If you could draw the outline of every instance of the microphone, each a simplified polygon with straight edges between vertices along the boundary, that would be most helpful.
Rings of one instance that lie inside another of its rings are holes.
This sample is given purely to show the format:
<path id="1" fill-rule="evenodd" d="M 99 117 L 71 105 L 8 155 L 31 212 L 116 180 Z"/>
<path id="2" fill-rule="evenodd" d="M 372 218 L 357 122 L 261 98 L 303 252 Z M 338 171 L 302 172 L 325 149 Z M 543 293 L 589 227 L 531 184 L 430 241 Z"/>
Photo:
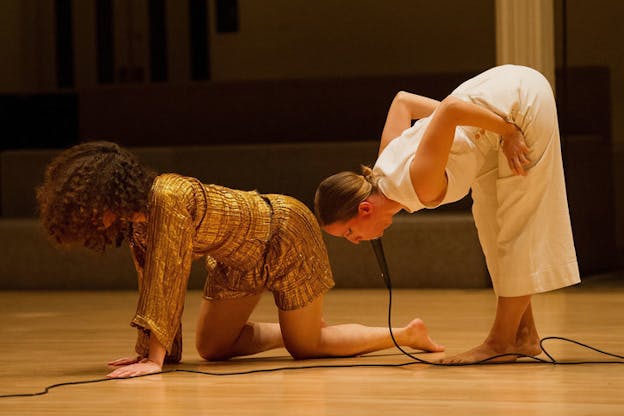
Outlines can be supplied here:
<path id="1" fill-rule="evenodd" d="M 370 241 L 372 247 L 376 257 L 381 274 L 381 278 L 387 288 L 391 290 L 391 281 L 382 243 L 381 238 L 379 238 Z"/>

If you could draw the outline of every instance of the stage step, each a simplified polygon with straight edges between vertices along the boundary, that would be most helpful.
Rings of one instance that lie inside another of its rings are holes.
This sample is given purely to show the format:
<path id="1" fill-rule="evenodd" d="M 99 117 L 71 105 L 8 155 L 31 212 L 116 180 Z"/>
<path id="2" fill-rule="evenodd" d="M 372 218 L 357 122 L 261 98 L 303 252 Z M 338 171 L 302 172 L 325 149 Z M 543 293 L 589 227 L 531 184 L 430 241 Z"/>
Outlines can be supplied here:
<path id="1" fill-rule="evenodd" d="M 45 166 L 60 150 L 25 150 L 0 152 L 2 215 L 0 222 L 0 243 L 3 249 L 0 253 L 0 289 L 126 289 L 136 287 L 136 280 L 128 249 L 111 249 L 103 256 L 84 251 L 61 251 L 54 248 L 44 235 L 37 220 L 34 193 L 35 187 L 41 182 Z M 262 145 L 132 148 L 143 162 L 162 172 L 176 172 L 196 177 L 207 183 L 215 183 L 238 189 L 255 189 L 264 193 L 284 193 L 300 199 L 311 208 L 314 191 L 320 180 L 337 171 L 358 168 L 359 163 L 371 163 L 375 158 L 377 143 L 369 142 L 267 144 Z M 411 215 L 398 215 L 383 240 L 394 287 L 451 287 L 466 288 L 487 286 L 489 281 L 469 210 L 470 202 L 470 197 L 439 210 Z M 382 287 L 376 260 L 369 244 L 353 245 L 344 240 L 325 236 L 337 287 L 352 288 Z M 189 287 L 202 288 L 205 277 L 202 264 L 194 265 Z"/>
<path id="2" fill-rule="evenodd" d="M 487 287 L 489 283 L 473 222 L 469 214 L 435 214 L 399 215 L 383 239 L 384 247 L 394 288 L 464 288 Z M 0 289 L 111 290 L 136 288 L 136 279 L 128 248 L 110 249 L 103 255 L 95 254 L 83 249 L 59 250 L 46 237 L 37 219 L 0 219 L 0 244 L 3 248 L 0 252 Z M 374 288 L 383 287 L 374 254 L 369 243 L 354 245 L 343 239 L 325 236 L 336 285 L 342 288 Z M 189 284 L 189 288 L 198 289 L 203 287 L 205 276 L 201 262 L 195 262 Z"/>
<path id="3" fill-rule="evenodd" d="M 304 143 L 222 146 L 171 147 L 136 148 L 131 149 L 142 162 L 159 172 L 173 172 L 198 178 L 206 183 L 212 183 L 242 190 L 257 190 L 262 193 L 279 193 L 293 196 L 312 208 L 315 189 L 322 179 L 339 171 L 359 169 L 359 164 L 373 164 L 379 143 L 373 141 L 326 143 Z M 45 166 L 60 150 L 15 150 L 0 152 L 0 171 L 2 202 L 2 217 L 32 217 L 36 215 L 35 188 L 41 183 Z M 444 210 L 469 210 L 469 197 L 454 204 L 444 206 Z"/>

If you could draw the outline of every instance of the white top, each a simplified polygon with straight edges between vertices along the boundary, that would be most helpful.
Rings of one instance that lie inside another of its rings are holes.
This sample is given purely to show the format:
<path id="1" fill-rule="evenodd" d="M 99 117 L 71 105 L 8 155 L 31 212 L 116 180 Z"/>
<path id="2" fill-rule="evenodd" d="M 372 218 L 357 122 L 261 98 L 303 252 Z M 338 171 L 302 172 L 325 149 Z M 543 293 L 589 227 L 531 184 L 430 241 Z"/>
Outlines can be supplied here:
<path id="1" fill-rule="evenodd" d="M 409 168 L 424 133 L 431 119 L 430 115 L 429 117 L 418 120 L 415 124 L 389 143 L 377 160 L 373 170 L 379 178 L 378 186 L 386 197 L 403 205 L 407 211 L 413 212 L 426 208 L 433 209 L 440 205 L 457 201 L 467 195 L 473 182 L 477 176 L 484 161 L 483 153 L 475 143 L 476 140 L 486 140 L 486 132 L 490 143 L 492 133 L 470 127 L 457 127 L 455 137 L 451 148 L 447 165 L 445 170 L 448 181 L 447 191 L 440 203 L 435 206 L 425 206 L 418 198 L 411 181 Z"/>
<path id="2" fill-rule="evenodd" d="M 555 102 L 549 83 L 540 73 L 527 67 L 505 65 L 490 69 L 462 84 L 450 94 L 455 97 L 484 107 L 515 124 L 523 131 L 529 151 L 529 164 L 526 176 L 514 175 L 500 149 L 499 135 L 472 127 L 457 127 L 446 170 L 448 188 L 441 203 L 448 203 L 460 199 L 472 188 L 473 214 L 495 292 L 498 296 L 515 297 L 557 289 L 580 281 L 568 210 Z M 387 197 L 400 203 L 410 212 L 425 208 L 414 191 L 409 174 L 409 167 L 430 119 L 421 120 L 389 143 L 380 156 L 374 168 L 381 190 Z"/>

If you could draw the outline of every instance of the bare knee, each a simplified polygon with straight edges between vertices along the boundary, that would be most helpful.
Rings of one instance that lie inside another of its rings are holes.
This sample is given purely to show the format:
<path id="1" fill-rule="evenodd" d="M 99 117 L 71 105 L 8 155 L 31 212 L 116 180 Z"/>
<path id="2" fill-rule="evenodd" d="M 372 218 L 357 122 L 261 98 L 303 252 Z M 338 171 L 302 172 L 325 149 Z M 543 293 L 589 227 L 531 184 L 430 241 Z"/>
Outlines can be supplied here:
<path id="1" fill-rule="evenodd" d="M 288 351 L 292 357 L 296 360 L 300 360 L 316 358 L 322 357 L 319 353 L 305 349 L 295 349 L 287 348 Z"/>
<path id="2" fill-rule="evenodd" d="M 231 350 L 231 346 L 225 346 L 207 342 L 197 342 L 196 348 L 199 355 L 204 359 L 208 361 L 222 361 L 230 359 L 233 355 Z"/>
<path id="3" fill-rule="evenodd" d="M 287 350 L 290 354 L 295 360 L 299 360 L 317 358 L 324 357 L 328 355 L 323 352 L 321 347 L 318 345 L 294 344 L 288 345 L 288 342 L 285 346 Z"/>

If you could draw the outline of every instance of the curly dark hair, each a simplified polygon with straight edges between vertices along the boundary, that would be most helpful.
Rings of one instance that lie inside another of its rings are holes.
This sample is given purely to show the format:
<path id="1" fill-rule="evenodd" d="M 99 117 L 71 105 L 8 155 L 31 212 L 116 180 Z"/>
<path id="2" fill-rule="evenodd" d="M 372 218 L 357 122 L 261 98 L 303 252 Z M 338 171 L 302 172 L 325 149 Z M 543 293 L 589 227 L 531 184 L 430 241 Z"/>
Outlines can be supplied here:
<path id="1" fill-rule="evenodd" d="M 44 227 L 50 237 L 59 244 L 78 244 L 93 250 L 102 252 L 109 243 L 119 246 L 128 233 L 129 220 L 134 213 L 147 213 L 147 205 L 149 192 L 156 173 L 141 165 L 133 154 L 112 142 L 99 141 L 80 144 L 65 150 L 50 162 L 46 169 L 43 184 L 37 188 L 36 192 L 40 217 Z M 108 211 L 116 215 L 116 219 L 110 227 L 103 227 L 103 214 Z"/>

